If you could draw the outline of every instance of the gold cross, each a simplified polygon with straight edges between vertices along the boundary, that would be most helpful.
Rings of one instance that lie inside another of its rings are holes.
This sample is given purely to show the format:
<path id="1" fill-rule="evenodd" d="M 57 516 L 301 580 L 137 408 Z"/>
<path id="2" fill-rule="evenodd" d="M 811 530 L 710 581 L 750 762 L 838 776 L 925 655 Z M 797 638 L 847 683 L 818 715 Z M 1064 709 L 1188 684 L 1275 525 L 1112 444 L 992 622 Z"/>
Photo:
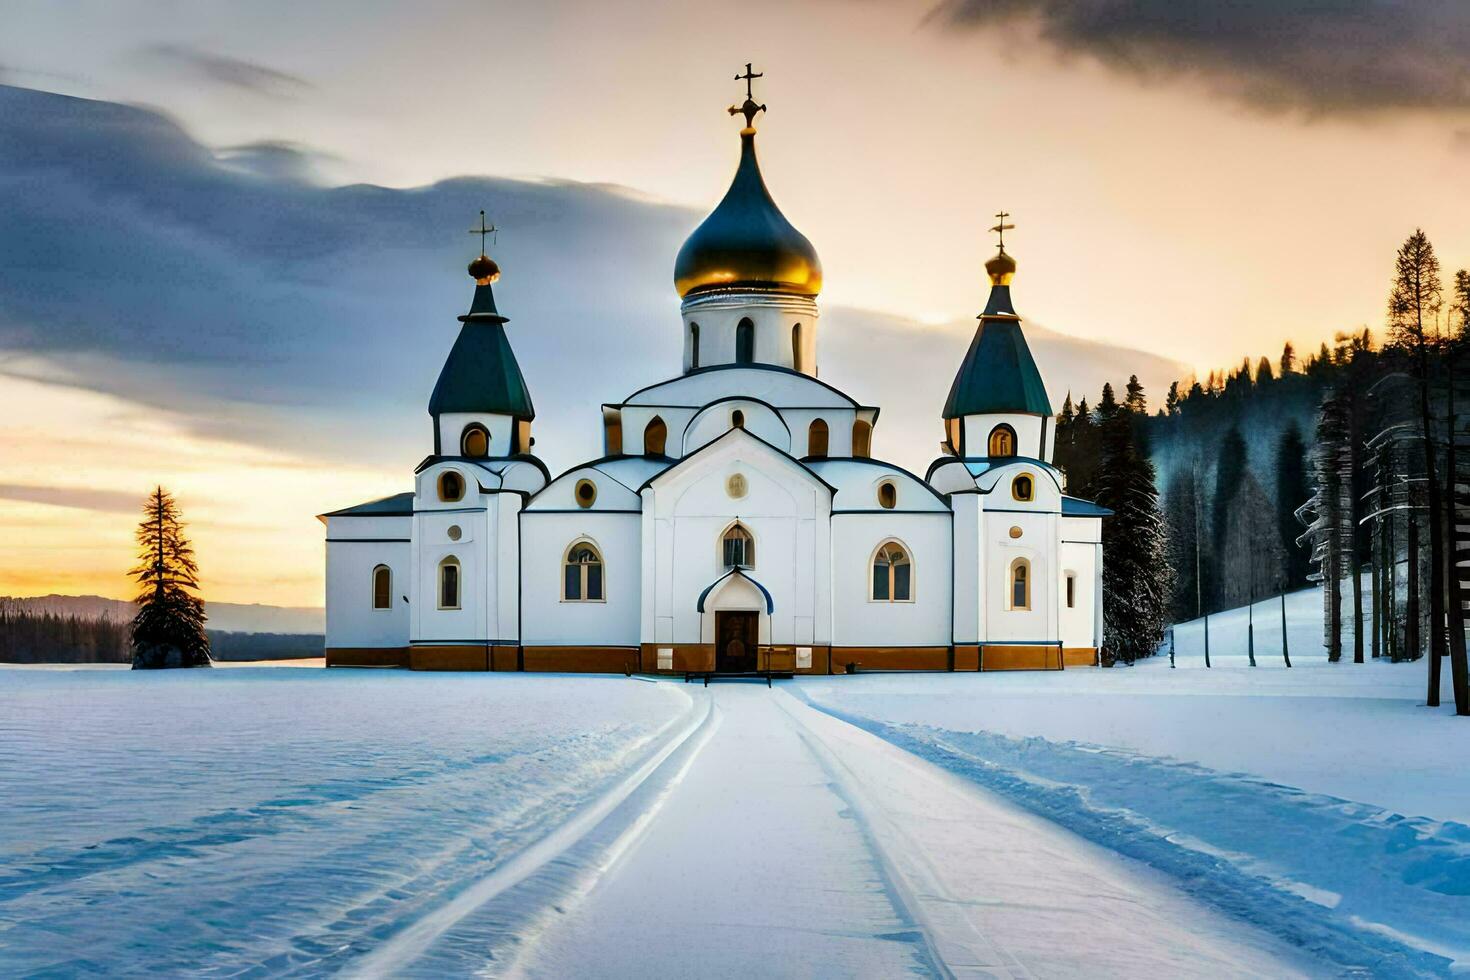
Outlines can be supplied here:
<path id="1" fill-rule="evenodd" d="M 998 246 L 1000 251 L 1004 252 L 1004 231 L 1015 229 L 1015 224 L 1006 224 L 1005 219 L 1010 217 L 1010 213 L 1003 211 L 995 215 L 999 220 L 997 225 L 988 230 L 998 233 L 999 237 Z"/>
<path id="2" fill-rule="evenodd" d="M 474 229 L 470 229 L 469 233 L 473 234 L 477 234 L 481 236 L 481 254 L 486 254 L 485 249 L 485 235 L 495 235 L 497 228 L 494 224 L 486 225 L 486 213 L 483 209 L 479 211 L 480 221 L 480 226 Z"/>

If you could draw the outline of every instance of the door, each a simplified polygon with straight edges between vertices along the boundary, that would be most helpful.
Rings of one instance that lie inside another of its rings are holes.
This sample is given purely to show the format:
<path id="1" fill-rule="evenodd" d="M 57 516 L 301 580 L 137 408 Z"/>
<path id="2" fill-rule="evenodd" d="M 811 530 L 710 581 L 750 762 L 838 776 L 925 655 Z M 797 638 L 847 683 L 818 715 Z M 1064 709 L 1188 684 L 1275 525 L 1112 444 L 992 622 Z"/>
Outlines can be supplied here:
<path id="1" fill-rule="evenodd" d="M 716 611 L 716 670 L 720 672 L 754 672 L 757 668 L 757 654 L 759 613 L 752 611 Z"/>

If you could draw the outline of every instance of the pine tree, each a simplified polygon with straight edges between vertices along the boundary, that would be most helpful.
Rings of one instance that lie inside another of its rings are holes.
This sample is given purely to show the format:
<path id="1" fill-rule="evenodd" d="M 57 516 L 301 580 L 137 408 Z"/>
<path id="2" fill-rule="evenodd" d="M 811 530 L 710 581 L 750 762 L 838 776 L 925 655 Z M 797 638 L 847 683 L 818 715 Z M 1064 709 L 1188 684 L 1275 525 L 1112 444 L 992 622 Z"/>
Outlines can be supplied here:
<path id="1" fill-rule="evenodd" d="M 1097 413 L 1101 447 L 1098 472 L 1093 491 L 1095 501 L 1114 512 L 1104 520 L 1103 540 L 1104 562 L 1103 582 L 1105 662 L 1131 661 L 1155 653 L 1162 641 L 1167 622 L 1173 575 L 1169 556 L 1166 525 L 1159 510 L 1154 465 L 1137 447 L 1133 414 L 1118 406 L 1111 385 L 1105 385 Z"/>
<path id="2" fill-rule="evenodd" d="M 1279 538 L 1285 554 L 1286 588 L 1300 588 L 1306 584 L 1309 571 L 1308 554 L 1295 542 L 1301 528 L 1294 512 L 1310 498 L 1305 462 L 1306 451 L 1299 427 L 1293 421 L 1281 432 L 1276 449 L 1276 520 Z"/>
<path id="3" fill-rule="evenodd" d="M 1433 417 L 1430 406 L 1430 349 L 1436 345 L 1428 330 L 1443 305 L 1439 262 L 1423 229 L 1416 229 L 1397 253 L 1394 279 L 1387 307 L 1391 339 L 1413 355 L 1420 396 L 1420 416 L 1430 523 L 1430 602 L 1429 661 L 1427 703 L 1432 706 L 1439 704 L 1441 657 L 1447 653 L 1446 616 L 1446 575 L 1447 549 L 1437 469 Z M 1459 654 L 1452 663 L 1457 714 L 1470 715 L 1470 687 L 1464 653 Z"/>
<path id="4" fill-rule="evenodd" d="M 1294 346 L 1289 340 L 1284 345 L 1280 361 L 1280 377 L 1285 377 L 1296 372 L 1297 368 L 1297 364 Z"/>
<path id="5" fill-rule="evenodd" d="M 1455 272 L 1454 297 L 1451 308 L 1451 325 L 1456 327 L 1456 337 L 1460 340 L 1470 339 L 1470 270 L 1461 269 Z"/>
<path id="6" fill-rule="evenodd" d="M 1230 504 L 1239 488 L 1246 469 L 1246 445 L 1238 427 L 1233 424 L 1222 439 L 1215 468 L 1214 490 L 1211 500 L 1211 518 L 1210 527 L 1211 539 L 1217 549 L 1223 547 L 1226 533 L 1226 522 Z M 1223 583 L 1220 579 L 1221 569 L 1215 568 L 1212 575 L 1207 576 L 1207 590 L 1211 596 L 1211 606 L 1219 609 L 1218 601 L 1223 592 Z"/>
<path id="7" fill-rule="evenodd" d="M 1181 396 L 1179 390 L 1180 385 L 1178 381 L 1171 382 L 1166 398 L 1165 407 L 1165 416 L 1176 416 L 1180 414 L 1181 408 Z"/>
<path id="8" fill-rule="evenodd" d="M 1270 382 L 1274 380 L 1273 368 L 1269 358 L 1262 356 L 1259 360 L 1256 371 L 1255 380 L 1258 385 Z"/>
<path id="9" fill-rule="evenodd" d="M 209 643 L 204 629 L 205 615 L 202 600 L 193 594 L 199 590 L 198 571 L 174 498 L 160 486 L 149 496 L 136 534 L 140 563 L 131 573 L 141 587 L 135 603 L 140 607 L 131 625 L 133 669 L 210 666 Z"/>

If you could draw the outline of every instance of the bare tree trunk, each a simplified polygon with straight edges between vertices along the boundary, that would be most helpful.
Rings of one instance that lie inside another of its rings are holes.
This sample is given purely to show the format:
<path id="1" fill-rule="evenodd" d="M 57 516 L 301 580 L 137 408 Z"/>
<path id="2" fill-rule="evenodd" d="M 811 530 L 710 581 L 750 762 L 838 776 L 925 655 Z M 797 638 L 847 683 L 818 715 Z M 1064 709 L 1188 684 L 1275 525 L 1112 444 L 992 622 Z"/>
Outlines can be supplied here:
<path id="1" fill-rule="evenodd" d="M 1467 657 L 1464 628 L 1463 589 L 1458 566 L 1458 498 L 1457 435 L 1456 430 L 1454 352 L 1446 348 L 1445 355 L 1448 371 L 1447 413 L 1447 512 L 1443 516 L 1448 522 L 1448 532 L 1445 536 L 1445 565 L 1448 605 L 1449 650 L 1456 714 L 1462 716 L 1470 715 L 1470 678 L 1467 674 Z"/>
<path id="2" fill-rule="evenodd" d="M 1445 549 L 1432 420 L 1429 401 L 1429 371 L 1427 353 L 1421 344 L 1420 351 L 1420 409 L 1425 461 L 1425 475 L 1428 489 L 1430 574 L 1428 655 L 1430 659 L 1429 670 L 1430 706 L 1439 705 L 1438 692 L 1442 667 L 1441 658 L 1446 655 L 1445 604 L 1445 578 L 1444 573 Z"/>
<path id="3" fill-rule="evenodd" d="M 1382 601 L 1382 582 L 1383 570 L 1381 566 L 1382 551 L 1381 544 L 1382 533 L 1381 528 L 1381 518 L 1375 518 L 1369 530 L 1371 599 L 1372 607 L 1372 638 L 1371 655 L 1374 660 L 1380 658 L 1381 652 Z"/>

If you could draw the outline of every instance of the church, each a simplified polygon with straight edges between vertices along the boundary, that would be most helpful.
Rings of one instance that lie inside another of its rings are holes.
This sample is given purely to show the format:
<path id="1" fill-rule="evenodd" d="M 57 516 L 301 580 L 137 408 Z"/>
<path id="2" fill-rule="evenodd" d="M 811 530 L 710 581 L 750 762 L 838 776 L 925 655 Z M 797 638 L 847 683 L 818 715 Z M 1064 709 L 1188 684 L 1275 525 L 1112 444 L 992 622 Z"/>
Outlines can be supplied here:
<path id="1" fill-rule="evenodd" d="M 493 292 L 500 268 L 485 252 L 469 264 L 474 293 L 429 401 L 433 450 L 415 470 L 412 491 L 320 515 L 326 530 L 326 657 L 328 666 L 397 666 L 417 669 L 671 674 L 767 672 L 805 674 L 906 670 L 1058 669 L 1096 664 L 1102 635 L 1101 530 L 1105 509 L 1066 494 L 1065 475 L 1051 463 L 1056 419 L 1010 296 L 1017 263 L 1004 249 L 1004 214 L 998 253 L 985 264 L 990 294 L 943 407 L 941 454 L 921 477 L 871 455 L 880 409 L 818 380 L 821 264 L 812 243 L 785 218 L 768 191 L 757 160 L 753 74 L 747 65 L 745 102 L 729 111 L 742 117 L 739 160 L 727 193 L 681 247 L 674 264 L 683 370 L 602 407 L 603 455 L 554 477 L 532 451 L 533 405 Z"/>

